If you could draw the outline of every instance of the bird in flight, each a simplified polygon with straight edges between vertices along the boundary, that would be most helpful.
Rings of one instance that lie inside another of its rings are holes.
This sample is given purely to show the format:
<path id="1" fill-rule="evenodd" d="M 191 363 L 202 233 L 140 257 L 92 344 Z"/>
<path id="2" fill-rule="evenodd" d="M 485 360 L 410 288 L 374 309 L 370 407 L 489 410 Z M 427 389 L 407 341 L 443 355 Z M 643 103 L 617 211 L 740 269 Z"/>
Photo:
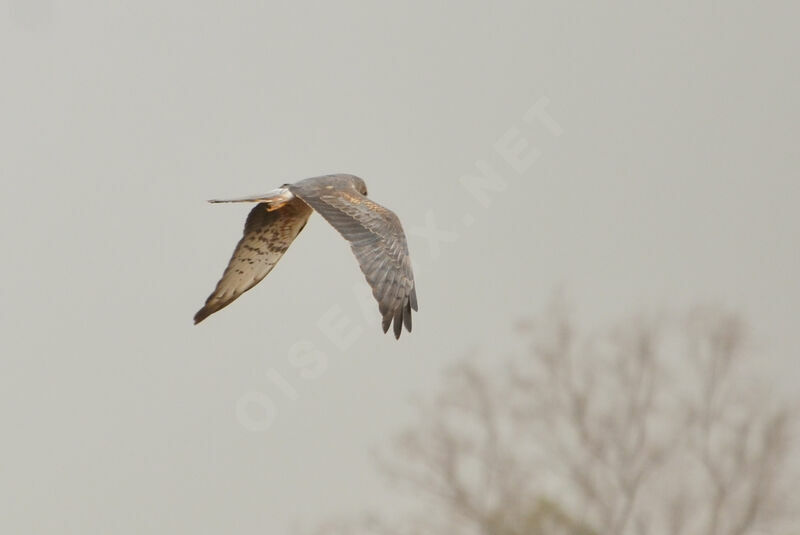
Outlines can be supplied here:
<path id="1" fill-rule="evenodd" d="M 347 174 L 334 174 L 305 179 L 292 184 L 286 184 L 265 194 L 242 198 L 208 201 L 213 203 L 230 202 L 252 202 L 257 203 L 248 216 L 245 224 L 243 236 L 237 245 L 223 275 L 201 309 L 193 316 L 196 324 L 228 305 L 264 278 L 273 268 L 306 224 L 312 212 L 316 210 L 349 242 L 377 302 L 382 319 L 382 329 L 386 333 L 393 322 L 394 337 L 399 338 L 404 324 L 409 333 L 412 327 L 411 310 L 418 310 L 414 279 L 405 235 L 398 217 L 391 211 L 367 198 L 367 189 L 363 179 Z"/>

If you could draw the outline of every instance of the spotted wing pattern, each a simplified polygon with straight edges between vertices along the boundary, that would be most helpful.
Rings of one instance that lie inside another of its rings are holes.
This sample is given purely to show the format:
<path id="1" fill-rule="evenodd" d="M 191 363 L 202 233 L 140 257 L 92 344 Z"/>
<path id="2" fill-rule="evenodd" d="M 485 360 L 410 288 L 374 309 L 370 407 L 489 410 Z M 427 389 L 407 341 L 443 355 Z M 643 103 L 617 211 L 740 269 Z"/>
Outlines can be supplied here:
<path id="1" fill-rule="evenodd" d="M 312 211 L 306 204 L 299 200 L 295 199 L 278 209 L 269 211 L 267 204 L 259 203 L 251 211 L 247 218 L 242 239 L 238 243 L 226 269 L 212 294 L 207 299 L 204 307 L 198 311 L 194 317 L 195 324 L 228 305 L 264 278 L 273 268 L 305 225 Z"/>
<path id="2" fill-rule="evenodd" d="M 304 181 L 288 187 L 291 191 L 321 214 L 350 244 L 354 253 L 378 303 L 382 319 L 382 327 L 385 333 L 392 323 L 395 337 L 399 338 L 404 323 L 409 333 L 412 327 L 411 310 L 418 310 L 415 284 L 406 239 L 399 219 L 393 212 L 367 198 L 353 188 L 338 189 L 319 183 Z"/>

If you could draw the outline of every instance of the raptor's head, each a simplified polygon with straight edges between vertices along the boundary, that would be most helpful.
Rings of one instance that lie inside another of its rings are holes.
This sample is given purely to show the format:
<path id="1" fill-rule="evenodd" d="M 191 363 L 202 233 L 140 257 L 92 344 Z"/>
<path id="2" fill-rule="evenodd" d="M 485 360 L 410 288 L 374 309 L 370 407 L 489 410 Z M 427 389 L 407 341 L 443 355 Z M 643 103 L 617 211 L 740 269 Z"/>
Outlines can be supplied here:
<path id="1" fill-rule="evenodd" d="M 365 182 L 361 178 L 354 175 L 348 175 L 353 185 L 358 192 L 365 196 L 367 195 L 367 188 Z"/>

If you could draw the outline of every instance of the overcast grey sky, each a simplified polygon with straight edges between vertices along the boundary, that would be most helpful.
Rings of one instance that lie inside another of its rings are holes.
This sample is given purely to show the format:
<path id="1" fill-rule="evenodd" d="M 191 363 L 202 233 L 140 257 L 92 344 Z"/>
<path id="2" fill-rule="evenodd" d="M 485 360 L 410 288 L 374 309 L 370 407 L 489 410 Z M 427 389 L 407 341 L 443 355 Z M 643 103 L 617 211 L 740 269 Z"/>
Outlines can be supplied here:
<path id="1" fill-rule="evenodd" d="M 408 396 L 431 391 L 442 365 L 473 347 L 498 352 L 509 346 L 512 322 L 541 311 L 556 288 L 564 287 L 588 320 L 602 322 L 641 307 L 679 307 L 698 302 L 724 303 L 750 318 L 765 368 L 782 389 L 797 388 L 800 335 L 800 215 L 800 74 L 797 2 L 719 2 L 621 3 L 529 2 L 389 3 L 5 0 L 0 16 L 0 153 L 2 249 L 0 300 L 0 531 L 26 533 L 280 533 L 295 519 L 308 521 L 382 499 L 367 453 L 409 416 Z M 380 332 L 374 302 L 366 319 L 358 298 L 368 291 L 347 244 L 317 215 L 271 275 L 233 305 L 195 328 L 190 320 L 222 273 L 250 207 L 205 204 L 207 198 L 257 193 L 297 179 L 330 172 L 350 172 L 366 178 L 372 198 L 399 213 L 416 263 L 420 307 L 412 332 L 398 342 Z M 248 431 L 236 409 L 242 399 L 266 400 L 274 404 L 274 419 L 266 432 Z M 480 161 L 497 171 L 506 189 L 475 197 L 459 182 L 462 176 L 479 174 Z M 358 330 L 353 342 L 340 347 L 317 324 L 332 315 Z M 306 378 L 290 358 L 311 347 L 327 356 L 327 367 Z M 516 170 L 496 151 L 498 146 L 527 143 L 523 154 L 539 154 Z M 549 121 L 524 116 L 536 104 L 546 110 Z M 446 240 L 429 243 L 433 223 Z"/>

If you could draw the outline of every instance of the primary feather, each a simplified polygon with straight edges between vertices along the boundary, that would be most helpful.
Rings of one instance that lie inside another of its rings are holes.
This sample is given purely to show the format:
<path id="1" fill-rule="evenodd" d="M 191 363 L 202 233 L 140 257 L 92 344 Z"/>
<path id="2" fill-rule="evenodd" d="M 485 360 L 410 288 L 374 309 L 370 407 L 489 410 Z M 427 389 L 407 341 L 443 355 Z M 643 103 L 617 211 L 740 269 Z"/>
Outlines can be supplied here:
<path id="1" fill-rule="evenodd" d="M 269 194 L 217 202 L 259 202 L 248 218 L 244 234 L 222 278 L 202 309 L 195 316 L 196 323 L 230 303 L 268 274 L 306 223 L 312 208 L 319 213 L 349 242 L 377 302 L 382 319 L 382 327 L 385 333 L 393 323 L 394 337 L 399 338 L 403 325 L 410 332 L 412 327 L 411 310 L 418 310 L 415 284 L 405 235 L 398 217 L 391 211 L 367 198 L 364 181 L 353 175 L 339 174 L 311 178 L 285 185 Z"/>

